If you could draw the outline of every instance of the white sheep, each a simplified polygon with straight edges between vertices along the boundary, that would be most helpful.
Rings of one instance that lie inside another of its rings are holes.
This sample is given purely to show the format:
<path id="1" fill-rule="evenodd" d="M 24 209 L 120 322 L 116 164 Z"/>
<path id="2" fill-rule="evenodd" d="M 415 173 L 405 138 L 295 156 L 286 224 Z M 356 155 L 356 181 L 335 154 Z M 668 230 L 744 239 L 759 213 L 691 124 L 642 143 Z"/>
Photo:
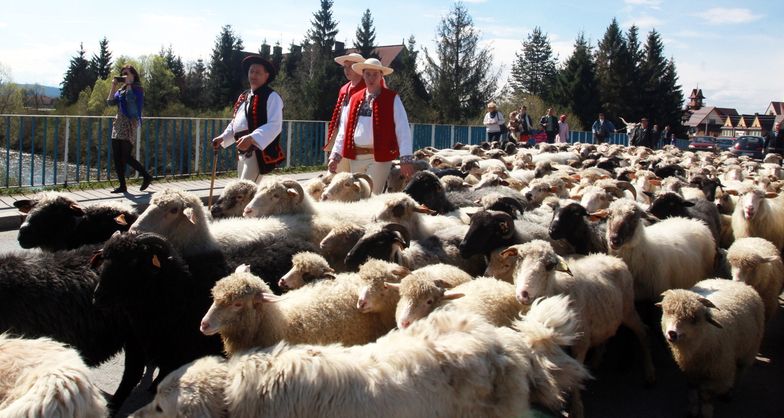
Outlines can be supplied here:
<path id="1" fill-rule="evenodd" d="M 318 201 L 320 200 L 323 193 L 327 186 L 331 181 L 334 176 L 334 173 L 322 173 L 315 177 L 305 182 L 304 187 L 307 193 L 313 200 Z"/>
<path id="2" fill-rule="evenodd" d="M 762 238 L 751 237 L 738 239 L 730 246 L 727 255 L 727 260 L 731 267 L 732 276 L 733 280 L 743 282 L 753 287 L 759 294 L 764 304 L 766 321 L 770 319 L 775 313 L 779 305 L 778 299 L 784 286 L 784 269 L 779 250 L 770 242 Z"/>
<path id="3" fill-rule="evenodd" d="M 390 287 L 388 283 L 398 283 L 411 273 L 409 269 L 390 262 L 372 259 L 360 266 L 358 273 L 362 282 L 356 304 L 358 310 L 363 313 L 371 313 L 379 315 L 383 323 L 392 328 L 396 327 L 395 312 L 400 296 L 397 290 Z"/>
<path id="4" fill-rule="evenodd" d="M 225 389 L 228 383 L 227 378 L 228 365 L 223 358 L 215 356 L 207 356 L 182 366 L 165 377 L 158 386 L 156 395 L 153 401 L 133 413 L 129 418 L 207 417 L 218 418 L 226 418 Z"/>
<path id="5" fill-rule="evenodd" d="M 206 336 L 220 333 L 227 354 L 232 355 L 238 351 L 256 347 L 266 347 L 283 340 L 293 343 L 316 343 L 325 344 L 339 342 L 347 345 L 367 343 L 386 333 L 390 328 L 381 323 L 379 316 L 362 314 L 356 307 L 359 288 L 362 284 L 356 274 L 344 274 L 333 280 L 319 282 L 290 292 L 284 298 L 272 295 L 267 285 L 258 277 L 252 274 L 246 266 L 240 266 L 234 273 L 218 281 L 212 289 L 214 302 L 202 320 L 200 329 Z"/>
<path id="6" fill-rule="evenodd" d="M 54 417 L 95 418 L 107 417 L 106 401 L 99 390 L 91 381 L 91 373 L 76 351 L 62 344 L 47 338 L 29 339 L 13 338 L 6 334 L 0 334 L 0 368 L 4 376 L 0 380 L 0 417 L 50 418 Z"/>
<path id="7" fill-rule="evenodd" d="M 675 217 L 659 221 L 654 217 L 641 209 L 637 203 L 628 199 L 620 199 L 610 204 L 607 231 L 607 239 L 610 255 L 618 256 L 626 263 L 634 278 L 634 293 L 637 300 L 657 300 L 663 291 L 675 288 L 687 288 L 712 273 L 716 254 L 716 245 L 713 237 L 706 224 L 698 220 Z M 642 217 L 656 223 L 646 227 L 642 221 Z"/>
<path id="8" fill-rule="evenodd" d="M 257 190 L 257 184 L 249 180 L 240 179 L 229 182 L 224 188 L 220 196 L 209 209 L 213 219 L 232 217 L 242 217 L 244 209 L 254 196 Z"/>
<path id="9" fill-rule="evenodd" d="M 374 189 L 373 181 L 366 173 L 346 173 L 336 173 L 327 187 L 326 187 L 321 196 L 321 201 L 335 201 L 352 202 L 367 199 L 371 196 Z"/>
<path id="10" fill-rule="evenodd" d="M 278 285 L 283 289 L 293 290 L 301 287 L 316 280 L 325 279 L 335 279 L 335 272 L 324 257 L 319 254 L 311 252 L 302 252 L 292 256 L 292 269 L 279 279 Z"/>
<path id="11" fill-rule="evenodd" d="M 774 198 L 776 193 L 767 193 L 755 187 L 744 187 L 737 191 L 739 198 L 732 215 L 732 229 L 735 240 L 746 237 L 759 237 L 767 239 L 780 250 L 784 247 L 784 200 L 784 195 Z M 731 190 L 724 190 L 731 194 L 735 192 Z"/>
<path id="12" fill-rule="evenodd" d="M 685 375 L 691 389 L 689 396 L 689 415 L 694 416 L 711 417 L 713 413 L 712 399 L 716 395 L 725 394 L 733 387 L 741 371 L 752 364 L 759 349 L 764 331 L 764 309 L 762 300 L 753 288 L 743 283 L 721 279 L 707 279 L 699 282 L 692 288 L 665 291 L 660 304 L 662 311 L 661 327 L 676 362 Z"/>
<path id="13" fill-rule="evenodd" d="M 602 254 L 595 254 L 565 259 L 561 258 L 547 241 L 535 240 L 528 243 L 509 247 L 501 254 L 515 259 L 514 276 L 516 299 L 525 305 L 529 305 L 538 298 L 563 294 L 569 296 L 580 319 L 578 327 L 580 334 L 572 348 L 572 353 L 579 362 L 584 362 L 589 348 L 601 345 L 614 335 L 621 324 L 625 325 L 635 333 L 642 348 L 646 384 L 652 384 L 655 378 L 653 365 L 649 348 L 646 328 L 635 310 L 632 276 L 624 262 L 618 258 Z M 582 417 L 583 411 L 580 391 L 573 393 L 570 416 Z"/>
<path id="14" fill-rule="evenodd" d="M 524 306 L 515 298 L 513 285 L 493 278 L 481 277 L 458 285 L 451 289 L 445 289 L 436 282 L 421 281 L 411 282 L 412 286 L 404 286 L 400 284 L 387 283 L 388 286 L 398 287 L 401 299 L 398 303 L 396 313 L 396 321 L 399 328 L 405 328 L 437 308 L 453 311 L 470 312 L 478 314 L 496 326 L 509 326 L 519 315 Z"/>

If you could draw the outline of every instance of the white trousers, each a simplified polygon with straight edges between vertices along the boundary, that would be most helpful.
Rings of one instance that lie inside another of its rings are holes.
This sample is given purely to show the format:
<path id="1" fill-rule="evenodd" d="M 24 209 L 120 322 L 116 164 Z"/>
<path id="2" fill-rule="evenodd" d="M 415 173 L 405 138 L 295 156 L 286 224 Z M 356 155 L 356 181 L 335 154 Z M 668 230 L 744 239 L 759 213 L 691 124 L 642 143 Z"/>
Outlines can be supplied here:
<path id="1" fill-rule="evenodd" d="M 353 160 L 349 160 L 350 168 L 350 172 L 355 173 L 366 173 L 373 180 L 373 194 L 381 194 L 385 187 L 386 182 L 391 170 L 392 162 L 377 162 L 372 154 L 368 154 L 366 155 L 359 155 Z"/>
<path id="2" fill-rule="evenodd" d="M 350 160 L 346 158 L 342 158 L 340 161 L 337 166 L 336 173 L 347 172 L 351 172 L 350 166 L 349 162 Z"/>
<path id="3" fill-rule="evenodd" d="M 248 158 L 245 157 L 244 154 L 240 154 L 238 158 L 238 164 L 237 169 L 239 178 L 243 180 L 249 180 L 257 183 L 260 179 L 260 175 L 258 162 L 254 153 Z"/>

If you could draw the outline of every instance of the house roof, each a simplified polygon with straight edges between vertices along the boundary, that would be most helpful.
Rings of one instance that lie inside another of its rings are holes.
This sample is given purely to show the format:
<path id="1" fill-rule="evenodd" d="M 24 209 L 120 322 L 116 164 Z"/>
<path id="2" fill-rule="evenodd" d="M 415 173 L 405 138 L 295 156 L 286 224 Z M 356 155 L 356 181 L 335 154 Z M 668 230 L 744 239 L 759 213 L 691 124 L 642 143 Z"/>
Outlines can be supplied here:
<path id="1" fill-rule="evenodd" d="M 712 113 L 715 113 L 720 120 L 725 121 L 728 115 L 729 116 L 739 115 L 735 109 L 729 108 L 720 108 L 712 106 L 707 106 L 693 112 L 686 124 L 688 126 L 694 127 L 705 123 L 705 119 Z"/>
<path id="2" fill-rule="evenodd" d="M 695 89 L 697 88 L 693 89 L 690 96 L 688 97 L 691 99 L 702 99 L 706 98 L 704 97 L 701 89 Z"/>
<path id="3" fill-rule="evenodd" d="M 772 101 L 771 102 L 768 108 L 772 107 L 775 115 L 780 115 L 784 114 L 784 102 Z"/>

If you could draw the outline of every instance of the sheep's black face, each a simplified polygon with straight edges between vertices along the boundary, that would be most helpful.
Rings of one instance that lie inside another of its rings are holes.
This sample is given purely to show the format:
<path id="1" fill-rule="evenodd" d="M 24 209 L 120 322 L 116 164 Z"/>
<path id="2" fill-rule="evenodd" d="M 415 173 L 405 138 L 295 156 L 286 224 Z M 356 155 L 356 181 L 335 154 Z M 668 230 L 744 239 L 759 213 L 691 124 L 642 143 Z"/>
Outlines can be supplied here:
<path id="1" fill-rule="evenodd" d="M 584 223 L 583 217 L 588 216 L 586 209 L 577 203 L 573 203 L 566 206 L 559 211 L 555 212 L 553 219 L 549 228 L 549 234 L 552 239 L 566 239 L 570 236 L 572 232 L 577 230 L 580 225 Z"/>
<path id="2" fill-rule="evenodd" d="M 381 231 L 362 237 L 348 253 L 345 259 L 345 263 L 348 269 L 352 271 L 358 270 L 359 266 L 371 258 L 386 261 L 390 261 L 393 254 L 393 245 L 398 239 L 394 232 L 389 230 L 381 230 Z"/>
<path id="3" fill-rule="evenodd" d="M 77 226 L 84 216 L 84 212 L 73 202 L 64 198 L 60 198 L 41 205 L 35 205 L 28 213 L 24 222 L 20 227 L 18 235 L 19 245 L 23 248 L 31 248 L 38 247 L 50 251 L 68 249 L 68 237 L 74 234 Z"/>
<path id="4" fill-rule="evenodd" d="M 494 249 L 504 246 L 512 244 L 514 233 L 514 221 L 512 217 L 506 213 L 502 212 L 488 211 L 479 211 L 471 216 L 471 222 L 468 231 L 458 247 L 462 258 L 469 258 L 478 254 L 482 254 L 488 256 Z"/>
<path id="5" fill-rule="evenodd" d="M 676 216 L 688 216 L 686 208 L 694 205 L 694 203 L 685 200 L 680 196 L 674 193 L 665 193 L 652 202 L 648 210 L 652 214 L 658 218 L 663 219 Z"/>
<path id="6" fill-rule="evenodd" d="M 439 178 L 433 173 L 421 171 L 414 174 L 412 178 L 404 189 L 403 192 L 412 197 L 415 201 L 441 213 L 447 212 L 448 202 L 445 192 Z"/>

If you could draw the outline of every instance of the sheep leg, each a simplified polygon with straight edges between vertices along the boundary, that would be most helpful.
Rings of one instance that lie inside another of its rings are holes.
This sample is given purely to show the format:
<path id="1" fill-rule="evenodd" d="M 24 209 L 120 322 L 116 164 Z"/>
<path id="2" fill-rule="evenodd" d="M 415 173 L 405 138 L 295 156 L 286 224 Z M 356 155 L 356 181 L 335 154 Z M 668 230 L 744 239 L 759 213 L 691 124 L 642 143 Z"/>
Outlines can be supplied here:
<path id="1" fill-rule="evenodd" d="M 644 377 L 646 386 L 654 385 L 655 381 L 655 371 L 650 350 L 650 345 L 647 328 L 644 324 L 634 308 L 632 306 L 631 308 L 624 317 L 623 324 L 633 331 L 637 338 L 641 347 L 643 356 Z"/>
<path id="2" fill-rule="evenodd" d="M 125 352 L 125 357 L 123 374 L 119 385 L 108 405 L 109 410 L 112 411 L 112 415 L 118 411 L 124 402 L 141 379 L 144 373 L 145 362 L 143 351 L 139 343 L 131 338 L 126 343 L 124 348 Z"/>
<path id="3" fill-rule="evenodd" d="M 700 417 L 705 418 L 712 418 L 713 414 L 712 392 L 706 389 L 700 389 L 699 391 L 700 413 Z"/>

